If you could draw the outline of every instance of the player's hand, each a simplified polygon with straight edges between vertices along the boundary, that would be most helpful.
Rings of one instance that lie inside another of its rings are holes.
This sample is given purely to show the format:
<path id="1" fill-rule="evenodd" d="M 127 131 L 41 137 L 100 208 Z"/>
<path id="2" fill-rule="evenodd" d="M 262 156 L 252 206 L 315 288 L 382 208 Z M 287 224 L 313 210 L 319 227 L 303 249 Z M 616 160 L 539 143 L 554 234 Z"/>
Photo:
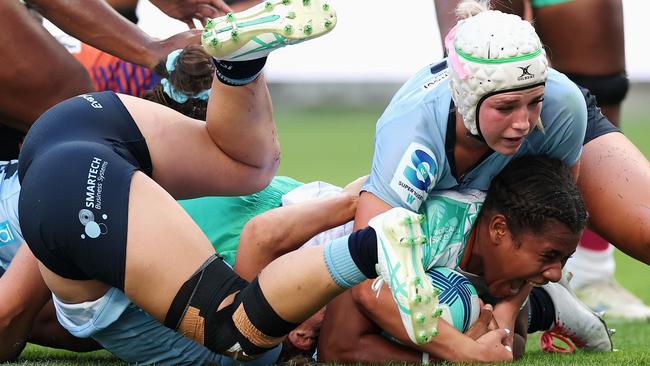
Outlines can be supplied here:
<path id="1" fill-rule="evenodd" d="M 488 304 L 483 304 L 481 300 L 481 305 L 480 314 L 478 318 L 475 322 L 465 333 L 466 335 L 475 340 L 476 340 L 490 331 L 498 329 L 498 325 L 496 321 L 493 316 L 493 309 L 492 305 Z"/>
<path id="2" fill-rule="evenodd" d="M 509 297 L 503 299 L 496 304 L 493 314 L 499 326 L 503 328 L 514 329 L 516 319 L 530 293 L 532 286 L 529 282 L 520 287 L 519 292 Z M 507 338 L 506 344 L 513 347 L 513 339 L 514 333 Z"/>
<path id="3" fill-rule="evenodd" d="M 193 19 L 198 19 L 204 26 L 209 18 L 216 18 L 232 11 L 230 7 L 222 0 L 151 0 L 152 3 L 162 11 L 169 16 L 185 22 L 191 28 L 195 28 Z"/>
<path id="4" fill-rule="evenodd" d="M 511 331 L 505 328 L 501 328 L 488 332 L 476 340 L 480 347 L 478 354 L 480 362 L 511 362 L 513 359 L 512 347 L 504 345 L 504 343 L 511 333 Z"/>
<path id="5" fill-rule="evenodd" d="M 494 308 L 493 314 L 499 325 L 501 327 L 511 328 L 518 314 L 528 297 L 533 286 L 529 283 L 522 285 L 518 293 L 499 301 Z"/>
<path id="6" fill-rule="evenodd" d="M 177 49 L 181 49 L 190 44 L 200 44 L 200 39 L 201 31 L 196 29 L 193 29 L 174 35 L 166 39 L 155 41 L 152 47 L 150 47 L 151 53 L 150 60 L 146 66 L 158 74 L 164 76 L 166 72 L 165 65 L 168 54 Z"/>

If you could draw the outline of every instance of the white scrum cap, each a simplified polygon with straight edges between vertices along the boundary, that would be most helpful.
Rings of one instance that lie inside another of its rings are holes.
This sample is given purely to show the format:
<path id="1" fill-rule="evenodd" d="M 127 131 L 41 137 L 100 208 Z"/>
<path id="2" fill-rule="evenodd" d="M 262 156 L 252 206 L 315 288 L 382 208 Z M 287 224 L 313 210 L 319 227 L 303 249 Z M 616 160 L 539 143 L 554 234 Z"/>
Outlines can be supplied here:
<path id="1" fill-rule="evenodd" d="M 496 93 L 524 89 L 543 84 L 546 80 L 548 65 L 545 52 L 539 38 L 531 24 L 514 15 L 491 10 L 486 10 L 462 20 L 450 31 L 445 40 L 451 71 L 450 85 L 453 99 L 467 129 L 474 135 L 480 135 L 477 121 L 478 109 L 485 98 Z"/>

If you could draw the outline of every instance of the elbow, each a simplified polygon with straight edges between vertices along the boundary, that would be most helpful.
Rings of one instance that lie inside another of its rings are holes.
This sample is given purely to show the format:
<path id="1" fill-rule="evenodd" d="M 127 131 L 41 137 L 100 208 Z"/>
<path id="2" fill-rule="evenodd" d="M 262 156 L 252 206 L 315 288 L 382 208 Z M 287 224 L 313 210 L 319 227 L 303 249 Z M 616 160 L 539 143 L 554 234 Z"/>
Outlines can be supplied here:
<path id="1" fill-rule="evenodd" d="M 244 226 L 241 233 L 238 251 L 244 251 L 252 255 L 255 253 L 273 253 L 276 246 L 274 244 L 281 240 L 280 234 L 276 228 L 273 221 L 265 215 L 258 215 L 249 220 Z"/>

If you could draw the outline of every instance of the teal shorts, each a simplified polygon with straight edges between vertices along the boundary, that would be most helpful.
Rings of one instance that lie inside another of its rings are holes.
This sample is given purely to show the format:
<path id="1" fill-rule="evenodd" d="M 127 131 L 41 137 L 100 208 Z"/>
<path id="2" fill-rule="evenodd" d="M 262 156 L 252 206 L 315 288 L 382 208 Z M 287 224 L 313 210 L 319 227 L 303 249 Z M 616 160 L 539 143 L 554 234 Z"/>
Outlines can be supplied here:
<path id="1" fill-rule="evenodd" d="M 214 197 L 204 197 L 188 200 L 178 201 L 198 225 L 208 238 L 217 252 L 229 264 L 233 267 L 241 233 L 245 224 L 254 217 L 262 213 L 281 206 L 281 200 L 283 195 L 304 184 L 288 177 L 275 177 L 265 189 L 252 195 L 228 197 L 224 196 Z"/>
<path id="2" fill-rule="evenodd" d="M 531 6 L 534 8 L 539 8 L 552 5 L 557 5 L 557 4 L 569 2 L 574 0 L 531 0 Z"/>

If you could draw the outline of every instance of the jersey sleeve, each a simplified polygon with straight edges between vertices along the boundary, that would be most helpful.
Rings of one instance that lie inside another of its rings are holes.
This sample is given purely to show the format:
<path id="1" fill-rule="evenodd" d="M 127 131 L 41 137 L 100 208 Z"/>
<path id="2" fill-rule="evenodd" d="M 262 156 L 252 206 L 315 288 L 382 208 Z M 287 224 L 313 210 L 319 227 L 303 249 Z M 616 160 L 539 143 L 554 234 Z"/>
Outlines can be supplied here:
<path id="1" fill-rule="evenodd" d="M 435 187 L 439 174 L 439 164 L 440 160 L 434 153 L 435 149 L 432 143 L 425 141 L 429 133 L 427 129 L 427 118 L 421 110 L 416 109 L 400 114 L 386 117 L 386 112 L 379 121 L 375 137 L 374 152 L 371 173 L 362 190 L 372 193 L 392 207 L 403 207 L 417 212 L 429 193 Z"/>
<path id="2" fill-rule="evenodd" d="M 544 147 L 541 152 L 562 160 L 570 167 L 576 164 L 581 155 L 587 124 L 587 108 L 585 98 L 577 86 L 565 77 L 556 85 L 551 85 L 546 94 L 545 102 L 548 106 L 542 112 L 542 122 L 545 126 L 544 133 L 546 135 Z M 547 129 L 546 122 L 550 122 Z M 548 96 L 552 96 L 549 100 Z"/>

